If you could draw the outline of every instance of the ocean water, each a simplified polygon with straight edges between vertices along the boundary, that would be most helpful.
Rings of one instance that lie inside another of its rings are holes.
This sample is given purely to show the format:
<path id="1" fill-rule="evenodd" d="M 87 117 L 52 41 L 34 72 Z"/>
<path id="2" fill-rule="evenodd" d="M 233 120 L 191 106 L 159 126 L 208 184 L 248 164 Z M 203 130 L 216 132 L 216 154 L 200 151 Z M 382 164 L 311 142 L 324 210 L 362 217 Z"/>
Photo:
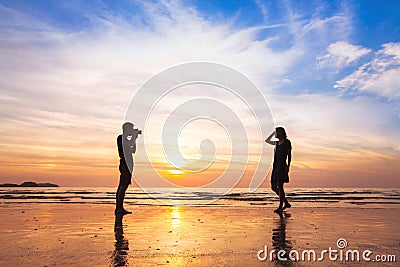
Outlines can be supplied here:
<path id="1" fill-rule="evenodd" d="M 238 188 L 231 190 L 224 188 L 217 188 L 213 189 L 205 188 L 150 188 L 145 191 L 140 188 L 128 188 L 125 199 L 125 203 L 132 205 L 177 205 L 200 206 L 236 206 L 240 207 L 261 206 L 276 206 L 278 202 L 278 197 L 269 189 L 264 188 L 251 193 L 247 188 Z M 388 207 L 400 207 L 400 188 L 304 188 L 287 188 L 285 190 L 289 201 L 296 206 L 307 207 L 371 207 L 375 208 Z M 34 188 L 2 187 L 0 190 L 0 203 L 4 204 L 17 203 L 62 203 L 66 204 L 70 203 L 93 204 L 115 204 L 115 188 L 108 187 L 103 188 L 70 187 L 48 188 Z"/>

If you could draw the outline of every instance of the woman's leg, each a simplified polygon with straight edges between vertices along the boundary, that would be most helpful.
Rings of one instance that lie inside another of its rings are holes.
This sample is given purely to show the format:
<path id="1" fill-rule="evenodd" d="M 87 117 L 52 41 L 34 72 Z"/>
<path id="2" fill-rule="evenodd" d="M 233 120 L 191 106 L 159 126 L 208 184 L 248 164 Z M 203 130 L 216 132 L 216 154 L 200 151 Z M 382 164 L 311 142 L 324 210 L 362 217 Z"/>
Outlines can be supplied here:
<path id="1" fill-rule="evenodd" d="M 284 203 L 288 202 L 287 201 L 285 195 L 284 186 L 283 188 L 283 183 L 278 183 L 279 197 L 280 201 L 279 208 L 282 208 Z"/>
<path id="2" fill-rule="evenodd" d="M 283 186 L 283 183 L 278 183 L 279 199 L 280 201 L 278 209 L 282 209 L 285 198 L 285 194 Z"/>
<path id="3" fill-rule="evenodd" d="M 278 188 L 279 192 L 280 202 L 279 208 L 282 208 L 283 206 L 283 209 L 291 207 L 291 206 L 287 199 L 286 198 L 285 192 L 284 189 L 284 183 L 278 183 Z M 283 205 L 283 204 L 285 204 L 284 208 Z"/>
<path id="4" fill-rule="evenodd" d="M 279 192 L 278 188 L 277 183 L 271 182 L 271 188 L 279 197 Z"/>

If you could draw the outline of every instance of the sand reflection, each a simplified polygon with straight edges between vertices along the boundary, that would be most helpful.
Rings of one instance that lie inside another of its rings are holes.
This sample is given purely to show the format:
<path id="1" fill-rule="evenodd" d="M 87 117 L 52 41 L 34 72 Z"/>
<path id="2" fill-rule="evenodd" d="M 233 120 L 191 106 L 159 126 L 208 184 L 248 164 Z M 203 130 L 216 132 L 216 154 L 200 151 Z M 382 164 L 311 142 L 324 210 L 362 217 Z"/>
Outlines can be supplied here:
<path id="1" fill-rule="evenodd" d="M 177 206 L 173 206 L 171 210 L 171 224 L 172 228 L 178 228 L 180 226 L 181 222 L 181 207 Z"/>
<path id="2" fill-rule="evenodd" d="M 291 261 L 289 260 L 285 261 L 281 261 L 277 259 L 277 255 L 278 251 L 282 250 L 286 252 L 283 256 L 282 254 L 281 257 L 288 258 L 288 254 L 292 248 L 292 241 L 288 240 L 286 236 L 286 231 L 287 221 L 291 216 L 291 214 L 286 212 L 282 212 L 284 213 L 279 213 L 279 217 L 275 218 L 274 221 L 274 227 L 272 233 L 272 246 L 275 251 L 273 260 L 276 266 L 291 266 Z"/>
<path id="3" fill-rule="evenodd" d="M 114 250 L 112 254 L 112 265 L 115 266 L 128 266 L 128 260 L 129 242 L 124 236 L 123 226 L 122 221 L 123 215 L 118 213 L 115 217 L 115 223 L 114 227 L 115 239 Z"/>

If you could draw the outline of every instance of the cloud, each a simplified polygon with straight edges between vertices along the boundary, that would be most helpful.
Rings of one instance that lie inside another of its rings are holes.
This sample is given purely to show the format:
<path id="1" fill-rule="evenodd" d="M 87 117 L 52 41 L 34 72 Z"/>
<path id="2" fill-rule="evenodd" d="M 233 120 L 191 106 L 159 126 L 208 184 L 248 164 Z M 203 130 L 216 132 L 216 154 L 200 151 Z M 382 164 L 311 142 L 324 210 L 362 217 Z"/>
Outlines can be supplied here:
<path id="1" fill-rule="evenodd" d="M 262 40 L 259 35 L 260 31 L 269 31 L 268 26 L 237 28 L 228 21 L 211 21 L 207 19 L 194 8 L 168 2 L 141 3 L 142 17 L 126 19 L 106 14 L 89 15 L 92 22 L 91 27 L 80 29 L 76 31 L 56 27 L 31 15 L 2 6 L 2 15 L 14 18 L 12 22 L 4 25 L 4 34 L 0 40 L 2 80 L 0 90 L 5 97 L 14 99 L 12 103 L 5 99 L 0 100 L 8 106 L 2 110 L 2 117 L 14 117 L 20 113 L 23 122 L 23 109 L 45 110 L 52 112 L 62 112 L 75 115 L 104 116 L 115 119 L 117 128 L 124 115 L 124 110 L 134 92 L 147 78 L 169 66 L 190 61 L 209 61 L 221 63 L 235 68 L 247 74 L 260 85 L 265 93 L 277 87 L 283 81 L 288 70 L 298 64 L 307 47 L 299 44 L 305 42 L 306 32 L 313 32 L 310 25 L 295 38 L 298 42 L 283 49 L 273 49 L 270 42 L 272 37 L 268 35 Z M 333 26 L 318 19 L 293 20 L 292 24 L 316 25 L 322 34 L 324 28 Z M 292 30 L 290 25 L 282 24 L 278 31 L 284 33 Z M 62 116 L 54 119 L 63 120 Z"/>
<path id="2" fill-rule="evenodd" d="M 359 46 L 353 45 L 345 41 L 339 41 L 329 45 L 326 49 L 327 53 L 317 56 L 317 66 L 320 68 L 334 68 L 338 70 L 348 66 L 356 61 L 360 58 L 370 53 L 371 49 L 366 48 Z"/>
<path id="3" fill-rule="evenodd" d="M 268 22 L 269 12 L 269 11 L 266 5 L 260 0 L 255 0 L 255 3 L 258 7 L 261 13 L 262 13 L 263 19 L 264 22 Z"/>
<path id="4" fill-rule="evenodd" d="M 317 148 L 322 154 L 324 149 L 333 149 L 338 151 L 342 151 L 344 156 L 346 151 L 356 151 L 367 150 L 379 153 L 393 155 L 398 155 L 396 138 L 400 133 L 400 129 L 393 126 L 398 123 L 399 118 L 393 111 L 397 108 L 395 103 L 378 102 L 373 99 L 363 96 L 352 98 L 343 98 L 339 96 L 330 94 L 302 94 L 290 96 L 269 95 L 268 99 L 274 114 L 276 124 L 281 125 L 286 125 L 288 129 L 288 134 L 295 136 L 299 145 L 304 148 L 303 153 Z M 393 142 L 387 143 L 388 139 L 393 140 Z"/>
<path id="5" fill-rule="evenodd" d="M 142 16 L 135 21 L 135 17 L 128 20 L 107 14 L 89 15 L 92 23 L 89 27 L 73 31 L 67 28 L 57 28 L 51 23 L 37 18 L 31 14 L 1 6 L 2 16 L 13 18 L 12 23 L 3 24 L 0 40 L 0 67 L 2 74 L 0 81 L 0 122 L 2 126 L 0 132 L 1 162 L 11 165 L 24 162 L 30 173 L 40 172 L 46 163 L 58 166 L 54 170 L 71 170 L 70 175 L 80 168 L 84 168 L 95 173 L 99 171 L 94 165 L 87 162 L 106 162 L 110 172 L 117 171 L 112 165 L 113 159 L 117 165 L 115 149 L 115 138 L 118 133 L 131 97 L 144 81 L 156 73 L 170 66 L 190 61 L 213 61 L 234 67 L 256 79 L 274 80 L 283 75 L 298 57 L 298 50 L 294 47 L 275 51 L 269 47 L 268 38 L 260 39 L 257 33 L 269 27 L 253 27 L 237 28 L 224 21 L 210 21 L 206 19 L 193 8 L 167 2 L 141 4 Z M 65 155 L 73 155 L 66 165 Z M 31 155 L 43 155 L 40 159 Z M 269 87 L 263 89 L 268 91 Z"/>
<path id="6" fill-rule="evenodd" d="M 317 158 L 333 158 L 328 151 L 350 151 L 352 147 L 361 146 L 367 150 L 379 150 L 384 143 L 381 139 L 385 131 L 379 128 L 378 122 L 382 123 L 372 111 L 379 110 L 379 116 L 384 117 L 390 113 L 390 107 L 368 101 L 344 100 L 337 96 L 315 95 L 298 95 L 288 96 L 278 91 L 283 83 L 293 85 L 296 78 L 288 75 L 295 71 L 306 76 L 312 73 L 306 66 L 314 65 L 316 55 L 330 43 L 334 43 L 339 48 L 336 37 L 343 41 L 351 28 L 347 14 L 340 13 L 322 17 L 305 17 L 294 10 L 289 10 L 289 18 L 284 17 L 275 25 L 258 25 L 247 27 L 238 27 L 230 20 L 211 20 L 192 7 L 166 1 L 150 3 L 140 2 L 140 14 L 126 18 L 107 13 L 90 14 L 91 27 L 81 27 L 74 30 L 57 27 L 49 22 L 29 14 L 6 8 L 1 9 L 1 17 L 13 18 L 11 22 L 2 25 L 0 41 L 0 68 L 2 75 L 0 82 L 0 122 L 2 126 L 0 134 L 1 161 L 6 163 L 25 162 L 34 168 L 38 164 L 56 164 L 58 169 L 75 170 L 86 164 L 88 172 L 99 173 L 94 164 L 100 162 L 110 168 L 107 174 L 116 172 L 117 156 L 115 149 L 115 138 L 118 133 L 131 97 L 144 81 L 165 68 L 188 61 L 210 61 L 228 65 L 246 74 L 259 85 L 264 94 L 273 95 L 271 106 L 279 124 L 287 125 L 296 145 L 307 160 L 295 159 L 303 166 L 307 166 Z M 341 60 L 343 65 L 357 61 L 354 55 L 348 55 L 342 51 L 328 48 L 327 52 Z M 385 57 L 394 59 L 399 47 L 386 45 Z M 364 116 L 371 117 L 371 124 L 363 123 Z M 394 80 L 390 72 L 383 80 Z M 364 138 L 359 138 L 359 132 L 365 133 Z M 385 152 L 392 153 L 390 148 L 385 147 Z M 41 155 L 40 160 L 35 158 L 34 154 Z M 74 176 L 74 170 L 67 175 Z M 104 179 L 103 184 L 111 184 Z M 342 142 L 335 141 L 338 136 Z M 391 124 L 384 121 L 385 126 Z"/>
<path id="7" fill-rule="evenodd" d="M 400 81 L 400 43 L 388 43 L 383 45 L 383 48 L 375 53 L 374 58 L 361 66 L 355 71 L 341 80 L 335 83 L 334 88 L 336 88 L 345 91 L 368 92 L 391 99 L 400 97 L 400 91 L 399 87 Z"/>
<path id="8" fill-rule="evenodd" d="M 350 186 L 354 187 L 369 186 L 398 186 L 399 156 L 400 156 L 398 136 L 400 135 L 399 122 L 399 117 L 393 112 L 395 108 L 395 103 L 379 102 L 365 96 L 361 96 L 353 98 L 343 98 L 337 95 L 321 94 L 304 94 L 290 96 L 270 95 L 268 99 L 274 114 L 276 124 L 285 128 L 293 147 L 292 153 L 293 157 L 292 162 L 292 178 L 291 186 Z M 380 177 L 381 184 L 376 183 L 376 177 Z"/>

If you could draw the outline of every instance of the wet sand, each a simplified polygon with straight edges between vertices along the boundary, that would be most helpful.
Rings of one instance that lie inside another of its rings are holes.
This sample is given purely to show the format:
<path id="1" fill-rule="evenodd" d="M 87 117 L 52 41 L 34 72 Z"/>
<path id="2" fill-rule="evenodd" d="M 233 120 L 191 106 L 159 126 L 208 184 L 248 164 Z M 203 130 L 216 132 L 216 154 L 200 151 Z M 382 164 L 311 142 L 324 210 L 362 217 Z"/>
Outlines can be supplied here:
<path id="1" fill-rule="evenodd" d="M 374 253 L 368 257 L 372 259 L 378 254 L 395 255 L 398 262 L 400 243 L 400 219 L 398 208 L 377 209 L 373 208 L 292 208 L 280 216 L 267 207 L 185 207 L 151 206 L 126 206 L 134 213 L 115 218 L 112 205 L 90 204 L 1 204 L 0 209 L 1 234 L 0 239 L 0 266 L 161 266 L 396 266 L 396 263 L 330 261 L 327 254 L 323 262 L 297 261 L 270 261 L 269 257 L 264 261 L 258 260 L 257 253 L 267 245 L 269 252 L 273 249 L 291 251 L 315 250 L 318 258 L 322 249 L 338 249 L 336 241 L 340 238 L 346 239 L 348 245 L 342 251 L 359 249 L 360 253 L 368 249 Z"/>

